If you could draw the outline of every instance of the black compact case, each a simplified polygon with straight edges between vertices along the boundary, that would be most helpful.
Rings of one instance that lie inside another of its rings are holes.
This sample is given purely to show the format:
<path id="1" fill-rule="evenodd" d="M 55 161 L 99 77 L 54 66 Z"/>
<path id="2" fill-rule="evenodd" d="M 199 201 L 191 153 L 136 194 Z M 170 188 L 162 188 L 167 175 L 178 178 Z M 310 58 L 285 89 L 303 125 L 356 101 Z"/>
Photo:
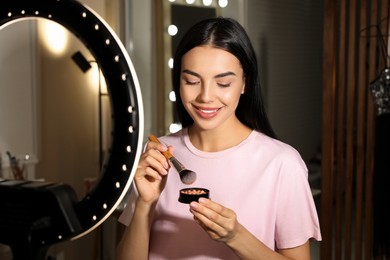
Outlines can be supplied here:
<path id="1" fill-rule="evenodd" d="M 202 188 L 198 188 L 194 187 L 192 188 L 185 188 L 180 190 L 179 197 L 179 202 L 188 204 L 192 202 L 193 201 L 198 201 L 198 199 L 202 197 L 205 198 L 209 198 L 210 191 L 208 189 Z"/>

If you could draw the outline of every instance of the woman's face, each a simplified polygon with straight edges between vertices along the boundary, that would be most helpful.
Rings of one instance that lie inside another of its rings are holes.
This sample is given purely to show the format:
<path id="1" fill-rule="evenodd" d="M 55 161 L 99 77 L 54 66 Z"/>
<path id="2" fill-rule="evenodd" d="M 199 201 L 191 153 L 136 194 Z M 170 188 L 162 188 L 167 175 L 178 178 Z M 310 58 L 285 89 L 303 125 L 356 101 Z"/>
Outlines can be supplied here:
<path id="1" fill-rule="evenodd" d="M 194 121 L 195 125 L 204 130 L 216 129 L 221 126 L 229 127 L 238 122 L 235 112 L 239 101 L 240 96 L 244 91 L 244 78 L 242 66 L 237 58 L 229 52 L 207 45 L 196 47 L 187 52 L 182 58 L 180 86 L 181 99 L 185 108 Z"/>

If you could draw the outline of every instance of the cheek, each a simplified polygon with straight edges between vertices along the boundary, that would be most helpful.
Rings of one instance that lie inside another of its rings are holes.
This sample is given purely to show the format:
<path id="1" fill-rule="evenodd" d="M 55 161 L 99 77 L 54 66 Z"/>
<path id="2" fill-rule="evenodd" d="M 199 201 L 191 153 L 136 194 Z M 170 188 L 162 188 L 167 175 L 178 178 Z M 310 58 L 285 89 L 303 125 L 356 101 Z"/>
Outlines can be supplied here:
<path id="1" fill-rule="evenodd" d="M 220 97 L 223 102 L 228 103 L 238 103 L 239 100 L 241 95 L 241 91 L 228 91 L 230 92 L 221 93 Z"/>
<path id="2" fill-rule="evenodd" d="M 180 97 L 178 97 L 176 98 L 181 98 L 183 104 L 186 105 L 186 103 L 187 103 L 192 100 L 192 95 L 188 89 L 182 88 L 180 88 Z"/>
<path id="3" fill-rule="evenodd" d="M 192 87 L 186 86 L 181 86 L 180 89 L 180 98 L 182 99 L 183 103 L 192 101 L 196 99 L 199 94 L 199 92 L 198 88 L 191 86 Z"/>

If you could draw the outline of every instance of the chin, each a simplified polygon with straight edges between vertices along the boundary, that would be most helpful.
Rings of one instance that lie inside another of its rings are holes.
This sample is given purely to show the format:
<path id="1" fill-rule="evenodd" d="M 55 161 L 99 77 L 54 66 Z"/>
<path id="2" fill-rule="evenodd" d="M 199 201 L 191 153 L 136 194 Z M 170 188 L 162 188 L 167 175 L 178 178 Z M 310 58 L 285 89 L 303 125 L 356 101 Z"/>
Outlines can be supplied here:
<path id="1" fill-rule="evenodd" d="M 220 127 L 222 125 L 220 124 L 215 123 L 217 122 L 208 123 L 202 122 L 198 122 L 194 121 L 194 126 L 198 129 L 202 131 L 205 131 L 214 130 Z"/>

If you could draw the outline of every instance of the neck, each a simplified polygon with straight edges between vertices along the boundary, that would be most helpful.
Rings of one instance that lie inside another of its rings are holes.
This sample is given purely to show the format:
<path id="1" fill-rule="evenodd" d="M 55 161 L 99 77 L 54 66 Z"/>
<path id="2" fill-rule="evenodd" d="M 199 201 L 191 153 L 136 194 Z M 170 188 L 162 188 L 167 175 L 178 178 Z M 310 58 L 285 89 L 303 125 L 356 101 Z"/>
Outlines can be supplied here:
<path id="1" fill-rule="evenodd" d="M 222 151 L 235 146 L 239 144 L 249 136 L 252 131 L 253 130 L 246 126 L 241 123 L 234 127 L 225 128 L 221 127 L 217 129 L 208 130 L 204 130 L 199 128 L 195 125 L 188 128 L 188 133 L 191 143 L 198 149 L 202 151 L 209 152 L 215 152 Z"/>

